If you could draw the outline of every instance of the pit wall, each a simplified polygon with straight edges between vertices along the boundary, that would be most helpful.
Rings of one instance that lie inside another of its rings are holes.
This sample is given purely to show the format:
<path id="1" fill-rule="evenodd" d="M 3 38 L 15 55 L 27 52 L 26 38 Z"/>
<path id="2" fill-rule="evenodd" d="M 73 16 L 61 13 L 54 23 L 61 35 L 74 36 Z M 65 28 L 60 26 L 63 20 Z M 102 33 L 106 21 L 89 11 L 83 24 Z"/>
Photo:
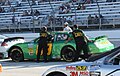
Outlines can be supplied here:
<path id="1" fill-rule="evenodd" d="M 99 30 L 100 31 L 84 31 L 85 34 L 91 37 L 95 37 L 103 35 L 106 35 L 109 39 L 114 40 L 118 39 L 116 40 L 120 39 L 120 30 L 107 30 L 103 31 Z M 29 41 L 34 39 L 35 38 L 39 37 L 39 33 L 15 33 L 11 34 L 2 34 L 10 37 L 24 37 L 26 41 Z"/>

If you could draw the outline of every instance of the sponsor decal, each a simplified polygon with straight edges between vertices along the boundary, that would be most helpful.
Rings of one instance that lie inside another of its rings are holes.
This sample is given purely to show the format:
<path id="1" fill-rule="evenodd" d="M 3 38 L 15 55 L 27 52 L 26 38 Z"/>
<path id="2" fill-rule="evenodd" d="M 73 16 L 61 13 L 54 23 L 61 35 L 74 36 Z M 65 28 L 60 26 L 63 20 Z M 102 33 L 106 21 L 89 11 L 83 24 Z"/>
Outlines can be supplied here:
<path id="1" fill-rule="evenodd" d="M 72 66 L 66 66 L 66 70 L 76 70 L 76 67 Z"/>
<path id="2" fill-rule="evenodd" d="M 90 68 L 90 70 L 95 70 L 100 69 L 100 65 L 91 65 Z"/>
<path id="3" fill-rule="evenodd" d="M 87 70 L 87 66 L 76 66 L 76 70 L 81 71 L 82 70 L 83 71 Z"/>
<path id="4" fill-rule="evenodd" d="M 83 36 L 84 35 L 80 32 L 76 32 L 78 33 L 74 33 L 75 37 Z"/>
<path id="5" fill-rule="evenodd" d="M 101 42 L 101 44 L 108 44 L 108 42 L 106 40 L 105 42 Z"/>
<path id="6" fill-rule="evenodd" d="M 90 76 L 101 76 L 101 72 L 92 71 L 91 73 L 90 71 Z"/>
<path id="7" fill-rule="evenodd" d="M 29 55 L 33 55 L 33 49 L 32 48 L 28 48 L 29 50 Z"/>
<path id="8" fill-rule="evenodd" d="M 87 66 L 66 66 L 66 70 L 74 70 L 79 71 L 83 71 L 87 70 Z"/>
<path id="9" fill-rule="evenodd" d="M 89 76 L 89 72 L 87 71 L 78 71 L 80 72 L 77 71 L 75 72 L 70 72 L 70 76 Z"/>
<path id="10" fill-rule="evenodd" d="M 28 51 L 29 55 L 33 55 L 33 43 L 29 43 L 31 44 L 28 44 Z"/>

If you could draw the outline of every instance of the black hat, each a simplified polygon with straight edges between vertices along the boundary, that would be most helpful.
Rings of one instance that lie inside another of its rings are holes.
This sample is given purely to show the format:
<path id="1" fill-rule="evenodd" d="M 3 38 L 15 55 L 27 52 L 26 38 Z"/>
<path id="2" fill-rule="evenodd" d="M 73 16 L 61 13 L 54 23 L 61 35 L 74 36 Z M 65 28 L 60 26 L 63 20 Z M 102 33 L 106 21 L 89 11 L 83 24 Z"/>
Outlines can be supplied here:
<path id="1" fill-rule="evenodd" d="M 47 31 L 47 27 L 45 26 L 44 25 L 41 29 L 41 31 Z"/>
<path id="2" fill-rule="evenodd" d="M 78 27 L 78 25 L 76 23 L 73 27 L 77 29 Z"/>

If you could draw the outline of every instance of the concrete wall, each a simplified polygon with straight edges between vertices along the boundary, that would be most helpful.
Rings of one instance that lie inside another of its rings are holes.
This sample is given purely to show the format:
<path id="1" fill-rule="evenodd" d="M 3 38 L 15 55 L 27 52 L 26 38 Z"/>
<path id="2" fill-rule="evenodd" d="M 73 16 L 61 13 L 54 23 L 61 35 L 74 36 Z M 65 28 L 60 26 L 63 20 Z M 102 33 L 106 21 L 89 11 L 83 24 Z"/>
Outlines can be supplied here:
<path id="1" fill-rule="evenodd" d="M 90 36 L 91 37 L 95 37 L 99 36 L 104 35 L 108 36 L 109 39 L 119 39 L 120 41 L 120 30 L 109 30 L 107 31 L 84 31 L 86 35 Z M 11 37 L 17 37 L 15 36 L 20 37 L 24 37 L 26 41 L 29 41 L 35 38 L 39 37 L 39 33 L 20 33 L 16 34 L 3 34 Z"/>
<path id="2" fill-rule="evenodd" d="M 118 38 L 119 40 L 120 36 L 119 33 L 120 35 L 120 30 L 109 30 L 107 31 L 85 31 L 86 34 L 92 37 L 94 37 L 104 35 L 109 36 L 107 37 L 111 39 L 112 38 Z"/>

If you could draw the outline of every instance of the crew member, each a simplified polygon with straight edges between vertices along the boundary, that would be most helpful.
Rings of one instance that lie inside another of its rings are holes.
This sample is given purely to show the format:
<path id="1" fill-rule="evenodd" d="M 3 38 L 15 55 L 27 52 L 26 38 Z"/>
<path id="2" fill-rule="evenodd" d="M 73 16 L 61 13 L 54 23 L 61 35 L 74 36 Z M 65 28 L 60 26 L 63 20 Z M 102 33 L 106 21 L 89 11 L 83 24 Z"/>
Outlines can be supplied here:
<path id="1" fill-rule="evenodd" d="M 38 45 L 38 49 L 37 58 L 37 62 L 39 62 L 40 57 L 42 49 L 43 49 L 43 54 L 44 62 L 47 62 L 47 51 L 48 53 L 47 44 L 47 38 L 49 33 L 47 31 L 47 26 L 46 28 L 45 26 L 41 28 L 40 37 L 39 38 Z"/>
<path id="2" fill-rule="evenodd" d="M 64 27 L 63 31 L 72 32 L 72 29 L 69 27 L 67 22 L 64 23 Z"/>
<path id="3" fill-rule="evenodd" d="M 89 48 L 87 44 L 88 40 L 89 41 L 87 37 L 86 35 L 85 37 L 85 35 L 81 29 L 78 29 L 78 25 L 77 24 L 73 26 L 73 29 L 72 36 L 69 38 L 68 39 L 66 42 L 70 41 L 70 40 L 74 39 L 76 44 L 76 56 L 75 54 L 76 58 L 76 61 L 78 59 L 80 54 L 82 51 L 82 49 L 84 54 L 83 57 L 81 58 L 86 59 L 90 56 L 89 52 Z"/>

